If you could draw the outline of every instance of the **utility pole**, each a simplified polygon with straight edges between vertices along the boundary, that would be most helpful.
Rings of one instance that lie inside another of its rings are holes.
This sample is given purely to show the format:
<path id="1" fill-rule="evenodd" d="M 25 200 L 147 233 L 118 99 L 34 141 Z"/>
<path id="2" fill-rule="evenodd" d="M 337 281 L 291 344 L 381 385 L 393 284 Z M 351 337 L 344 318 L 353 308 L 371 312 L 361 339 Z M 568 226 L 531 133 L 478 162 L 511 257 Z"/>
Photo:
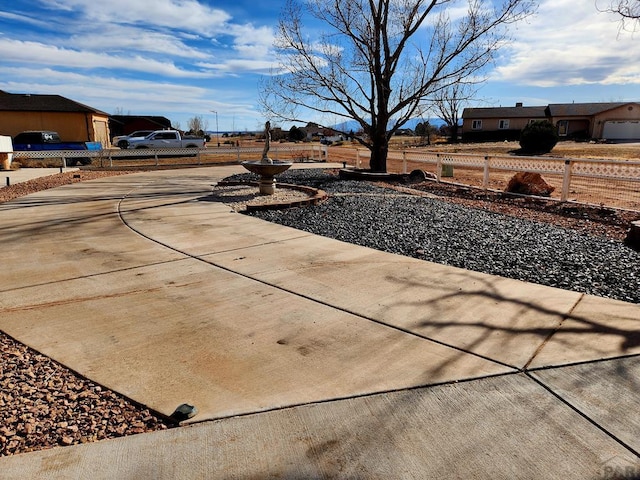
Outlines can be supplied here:
<path id="1" fill-rule="evenodd" d="M 217 146 L 220 147 L 219 135 L 218 120 L 218 115 L 217 111 L 211 110 L 212 113 L 215 113 L 216 123 L 216 138 Z"/>

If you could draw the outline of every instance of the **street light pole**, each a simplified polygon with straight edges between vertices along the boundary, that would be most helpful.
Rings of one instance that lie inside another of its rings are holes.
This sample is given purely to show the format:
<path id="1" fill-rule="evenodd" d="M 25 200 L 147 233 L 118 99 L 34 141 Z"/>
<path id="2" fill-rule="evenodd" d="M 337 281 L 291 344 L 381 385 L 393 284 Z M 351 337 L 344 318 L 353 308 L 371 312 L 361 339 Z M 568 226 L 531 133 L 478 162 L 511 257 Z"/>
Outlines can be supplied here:
<path id="1" fill-rule="evenodd" d="M 218 120 L 218 115 L 217 111 L 211 110 L 212 113 L 215 113 L 216 121 L 216 138 L 217 146 L 220 147 L 219 135 Z"/>

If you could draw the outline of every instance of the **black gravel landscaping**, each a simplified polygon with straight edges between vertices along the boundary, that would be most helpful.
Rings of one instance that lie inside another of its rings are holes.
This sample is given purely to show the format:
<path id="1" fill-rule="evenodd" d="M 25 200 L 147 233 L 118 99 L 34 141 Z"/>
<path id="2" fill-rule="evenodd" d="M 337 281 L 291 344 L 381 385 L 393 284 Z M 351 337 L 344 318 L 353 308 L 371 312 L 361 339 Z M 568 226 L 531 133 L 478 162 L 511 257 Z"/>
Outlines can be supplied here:
<path id="1" fill-rule="evenodd" d="M 490 274 L 636 303 L 640 303 L 640 254 L 620 241 L 552 224 L 460 205 L 442 199 L 411 195 L 367 182 L 342 180 L 333 172 L 318 170 L 292 170 L 278 176 L 278 182 L 302 184 L 322 189 L 329 194 L 329 199 L 318 206 L 255 212 L 249 214 L 269 221 L 343 241 L 402 255 Z M 233 180 L 246 180 L 254 177 L 248 174 L 232 176 Z"/>

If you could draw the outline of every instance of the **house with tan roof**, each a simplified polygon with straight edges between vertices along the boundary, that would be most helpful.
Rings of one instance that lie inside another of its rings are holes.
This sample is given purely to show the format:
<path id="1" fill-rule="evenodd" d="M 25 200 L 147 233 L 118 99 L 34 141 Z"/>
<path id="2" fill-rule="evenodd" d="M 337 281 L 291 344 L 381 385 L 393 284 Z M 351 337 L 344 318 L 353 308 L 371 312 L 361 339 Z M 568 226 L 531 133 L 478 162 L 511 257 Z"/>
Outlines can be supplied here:
<path id="1" fill-rule="evenodd" d="M 50 130 L 58 132 L 61 138 L 66 141 L 93 142 L 99 142 L 105 147 L 110 146 L 109 114 L 58 95 L 34 94 L 18 94 L 10 93 L 0 90 L 0 135 L 14 136 L 23 131 L 36 130 Z"/>
<path id="2" fill-rule="evenodd" d="M 609 102 L 607 103 L 588 103 L 550 104 L 546 106 L 525 106 L 518 102 L 515 107 L 469 108 L 464 109 L 463 114 L 462 137 L 464 142 L 517 140 L 522 129 L 529 123 L 546 119 L 555 125 L 561 139 L 591 139 L 605 141 L 640 141 L 640 102 Z"/>

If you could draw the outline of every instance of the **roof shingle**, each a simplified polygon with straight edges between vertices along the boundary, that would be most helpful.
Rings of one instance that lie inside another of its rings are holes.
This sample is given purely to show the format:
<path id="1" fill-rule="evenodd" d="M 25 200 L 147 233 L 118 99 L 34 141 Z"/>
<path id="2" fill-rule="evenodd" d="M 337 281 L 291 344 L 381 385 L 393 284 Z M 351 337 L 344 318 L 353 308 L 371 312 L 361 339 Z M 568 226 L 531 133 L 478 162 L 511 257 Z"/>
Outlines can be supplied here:
<path id="1" fill-rule="evenodd" d="M 103 114 L 108 116 L 108 114 L 99 110 L 93 108 L 58 95 L 32 94 L 13 94 L 0 90 L 0 111 L 36 111 L 59 112 L 70 112 L 93 113 Z"/>
<path id="2" fill-rule="evenodd" d="M 463 112 L 463 118 L 467 119 L 480 118 L 486 119 L 487 118 L 546 118 L 545 112 L 546 106 L 533 106 L 529 107 L 521 106 L 516 107 L 504 107 L 482 108 L 465 108 Z"/>

